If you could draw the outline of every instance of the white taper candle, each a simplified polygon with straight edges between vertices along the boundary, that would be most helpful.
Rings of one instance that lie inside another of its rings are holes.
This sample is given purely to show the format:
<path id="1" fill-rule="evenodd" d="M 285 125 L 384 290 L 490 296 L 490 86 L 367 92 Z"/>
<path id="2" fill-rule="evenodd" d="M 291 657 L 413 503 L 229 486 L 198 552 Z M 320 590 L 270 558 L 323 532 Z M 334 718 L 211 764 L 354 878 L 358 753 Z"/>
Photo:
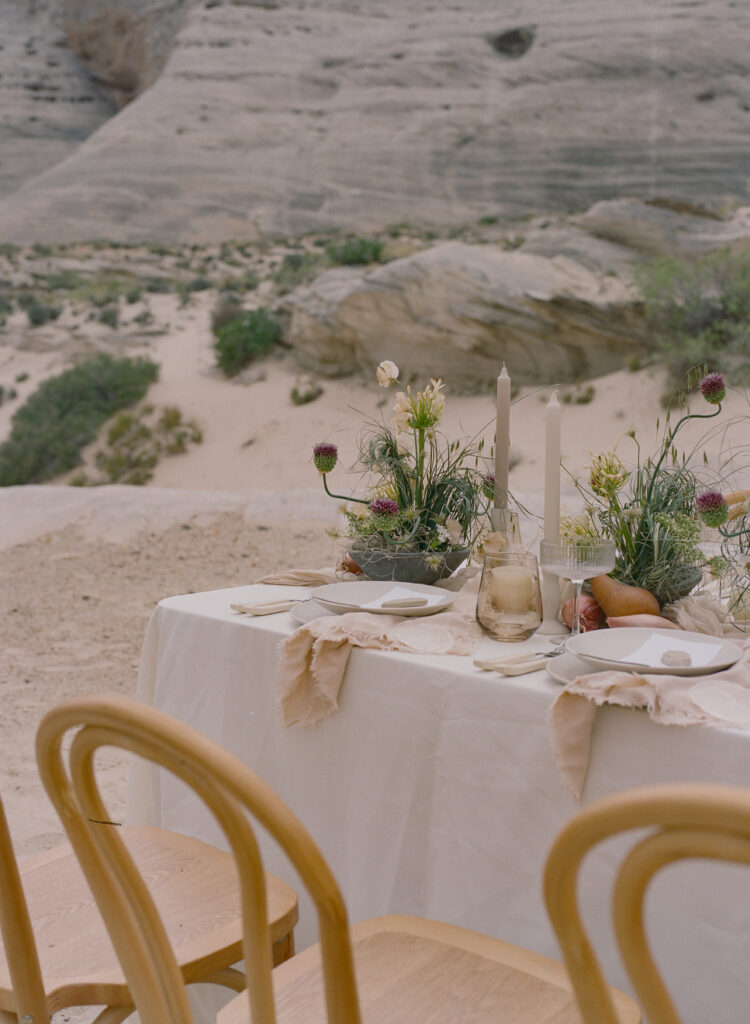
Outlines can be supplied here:
<path id="1" fill-rule="evenodd" d="M 557 393 L 553 392 L 545 412 L 545 465 L 544 488 L 544 539 L 548 541 L 556 541 L 559 535 L 560 523 L 560 469 L 561 447 L 561 407 L 558 401 Z"/>
<path id="2" fill-rule="evenodd" d="M 494 504 L 496 508 L 506 508 L 508 504 L 508 486 L 510 435 L 511 380 L 504 362 L 501 372 L 497 379 L 497 403 L 495 449 L 495 475 Z"/>

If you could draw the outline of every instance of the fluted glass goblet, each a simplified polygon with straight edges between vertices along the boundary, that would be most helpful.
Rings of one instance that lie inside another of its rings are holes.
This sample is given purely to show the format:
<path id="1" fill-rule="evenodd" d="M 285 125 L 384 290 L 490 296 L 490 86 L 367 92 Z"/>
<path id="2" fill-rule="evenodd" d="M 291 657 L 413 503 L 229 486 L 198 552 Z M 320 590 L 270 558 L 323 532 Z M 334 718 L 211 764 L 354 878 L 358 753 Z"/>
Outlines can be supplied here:
<path id="1" fill-rule="evenodd" d="M 570 580 L 575 586 L 575 600 L 572 635 L 578 635 L 580 631 L 580 601 L 581 589 L 584 581 L 599 575 L 611 572 L 615 565 L 615 544 L 611 539 L 592 537 L 576 537 L 551 541 L 540 541 L 540 564 L 543 570 Z"/>

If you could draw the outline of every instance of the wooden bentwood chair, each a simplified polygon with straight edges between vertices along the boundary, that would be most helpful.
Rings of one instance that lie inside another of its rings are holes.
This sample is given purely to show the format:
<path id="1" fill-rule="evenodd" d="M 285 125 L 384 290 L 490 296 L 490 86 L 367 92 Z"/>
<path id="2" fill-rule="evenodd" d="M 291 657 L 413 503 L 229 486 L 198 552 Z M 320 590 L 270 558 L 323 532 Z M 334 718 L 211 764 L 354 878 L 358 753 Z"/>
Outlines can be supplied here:
<path id="1" fill-rule="evenodd" d="M 383 916 L 349 928 L 343 899 L 329 868 L 302 825 L 268 785 L 234 757 L 189 727 L 148 706 L 115 696 L 76 699 L 47 713 L 38 732 L 37 751 L 40 773 L 90 881 L 144 1024 L 187 1024 L 192 1021 L 182 978 L 157 911 L 116 829 L 96 829 L 88 820 L 107 818 L 94 778 L 94 756 L 99 746 L 114 745 L 151 759 L 187 782 L 212 809 L 236 858 L 241 881 L 248 997 L 236 997 L 217 1017 L 221 1024 L 252 1020 L 253 1024 L 410 1024 L 459 1024 L 511 1021 L 515 1024 L 581 1024 L 574 994 L 562 963 L 461 928 L 411 917 Z M 284 963 L 272 972 L 266 909 L 266 889 L 258 847 L 246 811 L 274 836 L 294 865 L 316 904 L 321 942 Z M 639 1008 L 619 991 L 610 990 L 624 1024 L 638 1024 Z M 66 762 L 61 754 L 64 734 L 76 730 Z"/>
<path id="2" fill-rule="evenodd" d="M 549 854 L 545 871 L 545 899 L 581 1008 L 585 1024 L 621 1024 L 599 965 L 581 922 L 576 899 L 576 883 L 583 858 L 592 847 L 615 834 L 632 829 L 651 828 L 647 836 L 636 841 L 620 865 L 614 883 L 612 908 L 615 932 L 621 956 L 647 1019 L 655 1024 L 680 1024 L 680 1019 L 655 964 L 646 939 L 643 904 L 648 885 L 660 869 L 683 859 L 698 858 L 750 864 L 750 790 L 725 785 L 688 783 L 645 786 L 614 794 L 583 809 L 560 833 Z"/>
<path id="3" fill-rule="evenodd" d="M 16 861 L 4 811 L 0 802 L 0 1022 L 48 1024 L 53 1013 L 68 1006 L 104 1005 L 96 1024 L 117 1024 L 134 1011 L 134 1001 L 107 931 L 71 846 L 66 843 L 37 856 Z M 150 828 L 119 828 L 104 816 L 88 826 L 95 830 L 121 833 L 160 909 L 185 983 L 210 981 L 241 992 L 247 983 L 243 973 L 230 967 L 242 957 L 242 919 L 238 910 L 239 888 L 233 856 L 206 844 L 162 829 Z M 298 917 L 296 892 L 280 880 L 268 875 L 270 933 L 278 960 L 293 952 L 293 929 Z"/>

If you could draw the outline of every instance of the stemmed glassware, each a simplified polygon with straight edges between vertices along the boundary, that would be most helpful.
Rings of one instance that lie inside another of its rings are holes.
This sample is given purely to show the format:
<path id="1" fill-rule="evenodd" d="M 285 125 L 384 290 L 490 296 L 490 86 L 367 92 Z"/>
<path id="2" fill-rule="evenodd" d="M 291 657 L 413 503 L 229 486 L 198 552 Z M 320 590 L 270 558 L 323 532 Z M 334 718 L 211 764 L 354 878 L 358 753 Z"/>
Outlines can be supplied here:
<path id="1" fill-rule="evenodd" d="M 571 580 L 575 588 L 575 602 L 572 635 L 578 635 L 580 631 L 580 600 L 581 590 L 584 580 L 611 572 L 615 565 L 615 544 L 611 539 L 596 537 L 577 537 L 553 541 L 540 541 L 540 564 L 543 570 Z"/>

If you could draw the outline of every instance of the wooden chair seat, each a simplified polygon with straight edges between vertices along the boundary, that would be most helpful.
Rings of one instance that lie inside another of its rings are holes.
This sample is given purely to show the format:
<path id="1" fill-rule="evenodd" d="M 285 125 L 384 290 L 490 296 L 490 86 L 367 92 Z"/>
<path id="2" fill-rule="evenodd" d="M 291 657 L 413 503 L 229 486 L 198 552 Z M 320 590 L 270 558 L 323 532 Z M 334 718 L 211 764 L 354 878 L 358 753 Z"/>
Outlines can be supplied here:
<path id="1" fill-rule="evenodd" d="M 117 828 L 133 856 L 159 909 L 185 981 L 207 980 L 216 972 L 223 972 L 221 982 L 240 992 L 244 986 L 244 974 L 227 974 L 226 968 L 242 958 L 242 922 L 238 913 L 239 883 L 233 856 L 202 842 L 158 828 Z M 133 1002 L 116 953 L 71 846 L 64 844 L 18 863 L 32 924 L 50 1015 L 63 1007 L 92 1004 L 130 1008 Z M 267 875 L 271 940 L 281 944 L 293 932 L 298 916 L 296 892 L 276 877 Z M 0 1009 L 14 1011 L 16 1002 L 4 947 L 0 944 Z"/>
<path id="2" fill-rule="evenodd" d="M 364 921 L 350 928 L 362 1018 L 368 1024 L 498 1024 L 582 1024 L 575 996 L 564 965 L 546 957 L 466 929 L 414 917 L 388 916 Z M 273 971 L 278 1024 L 327 1024 L 319 948 L 316 944 Z M 249 1024 L 248 998 L 243 995 L 234 998 L 219 1013 L 216 1024 Z M 636 1004 L 621 992 L 612 990 L 623 1024 L 638 1024 L 642 1017 Z"/>

